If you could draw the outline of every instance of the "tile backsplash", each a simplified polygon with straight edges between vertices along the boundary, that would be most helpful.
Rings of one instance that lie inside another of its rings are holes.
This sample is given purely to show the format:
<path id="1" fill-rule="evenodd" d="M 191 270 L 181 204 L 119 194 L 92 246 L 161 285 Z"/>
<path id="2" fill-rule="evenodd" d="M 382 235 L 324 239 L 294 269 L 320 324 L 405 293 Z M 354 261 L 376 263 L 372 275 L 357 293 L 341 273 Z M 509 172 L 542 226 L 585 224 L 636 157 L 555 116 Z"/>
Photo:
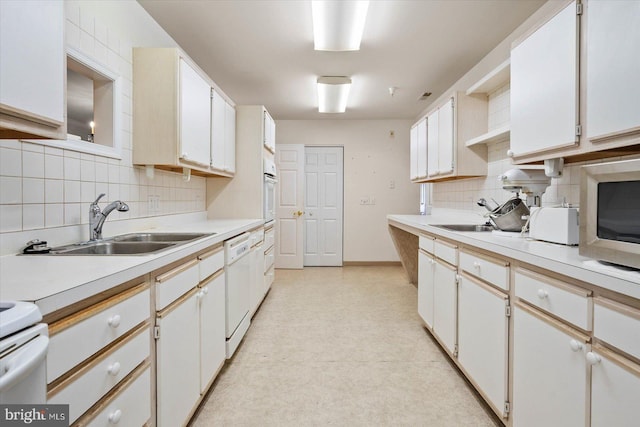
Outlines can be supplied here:
<path id="1" fill-rule="evenodd" d="M 101 193 L 106 193 L 100 204 L 104 207 L 108 202 L 119 199 L 127 203 L 131 209 L 127 212 L 114 212 L 108 221 L 206 211 L 206 178 L 194 176 L 186 183 L 179 174 L 157 170 L 153 179 L 147 178 L 144 168 L 132 165 L 132 102 L 131 98 L 132 78 L 132 46 L 137 43 L 132 36 L 90 9 L 91 3 L 65 2 L 66 27 L 65 31 L 67 44 L 119 73 L 124 80 L 122 102 L 122 159 L 115 159 L 44 145 L 40 143 L 15 140 L 0 140 L 0 238 L 17 233 L 52 229 L 66 227 L 77 229 L 77 225 L 88 224 L 89 204 Z M 165 40 L 150 41 L 165 44 Z"/>

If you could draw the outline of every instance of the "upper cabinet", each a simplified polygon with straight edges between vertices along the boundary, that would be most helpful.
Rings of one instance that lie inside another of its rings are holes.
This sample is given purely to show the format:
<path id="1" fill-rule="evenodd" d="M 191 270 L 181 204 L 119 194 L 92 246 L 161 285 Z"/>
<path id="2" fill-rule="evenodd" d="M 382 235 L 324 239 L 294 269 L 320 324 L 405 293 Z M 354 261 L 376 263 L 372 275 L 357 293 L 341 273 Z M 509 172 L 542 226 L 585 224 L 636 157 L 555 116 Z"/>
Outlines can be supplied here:
<path id="1" fill-rule="evenodd" d="M 275 121 L 265 109 L 264 114 L 264 129 L 263 131 L 264 145 L 271 153 L 275 153 L 275 145 L 276 137 L 275 139 L 276 128 Z"/>
<path id="2" fill-rule="evenodd" d="M 566 162 L 609 157 L 640 152 L 640 88 L 637 83 L 637 76 L 640 72 L 640 56 L 633 53 L 640 50 L 640 4 L 636 2 L 592 0 L 559 2 L 552 16 L 521 41 L 514 43 L 511 53 L 511 148 L 509 153 L 515 163 L 525 163 L 564 156 Z"/>
<path id="3" fill-rule="evenodd" d="M 541 27 L 511 50 L 511 155 L 515 158 L 554 149 L 575 146 L 578 140 L 576 127 L 578 123 L 578 16 L 576 10 L 576 1 L 569 4 Z"/>
<path id="4" fill-rule="evenodd" d="M 32 1 L 28 2 L 8 1 L 0 1 L 0 89 L 0 138 L 33 138 L 66 139 L 65 110 L 65 72 L 66 66 L 64 46 L 64 3 L 60 1 Z"/>
<path id="5" fill-rule="evenodd" d="M 235 168 L 235 110 L 213 86 L 211 81 L 183 52 L 175 48 L 135 48 L 133 70 L 133 163 L 141 165 L 152 165 L 159 168 L 178 171 L 187 169 L 197 174 L 231 176 Z"/>
<path id="6" fill-rule="evenodd" d="M 486 100 L 473 96 L 467 96 L 463 93 L 457 91 L 435 108 L 415 125 L 413 149 L 416 157 L 411 160 L 416 169 L 416 178 L 412 179 L 417 182 L 429 182 L 464 178 L 487 175 L 487 149 L 485 145 L 467 147 L 464 142 L 486 131 L 487 125 L 487 115 Z"/>
<path id="7" fill-rule="evenodd" d="M 640 86 L 637 81 L 640 74 L 640 12 L 640 3 L 636 1 L 588 1 L 586 15 L 586 65 L 587 69 L 586 78 L 586 135 L 588 139 L 595 142 L 621 136 L 636 135 L 636 142 L 640 133 Z"/>
<path id="8" fill-rule="evenodd" d="M 410 180 L 417 180 L 427 178 L 427 118 L 425 117 L 411 128 L 410 135 L 411 164 L 410 171 Z"/>

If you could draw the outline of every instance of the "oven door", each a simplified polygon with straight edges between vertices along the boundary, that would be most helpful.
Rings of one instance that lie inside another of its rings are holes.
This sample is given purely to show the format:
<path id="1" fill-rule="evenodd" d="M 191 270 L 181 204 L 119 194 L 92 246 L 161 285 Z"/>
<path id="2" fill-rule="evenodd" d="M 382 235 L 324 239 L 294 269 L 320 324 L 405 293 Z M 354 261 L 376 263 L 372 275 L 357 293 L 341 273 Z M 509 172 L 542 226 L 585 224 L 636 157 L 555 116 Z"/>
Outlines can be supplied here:
<path id="1" fill-rule="evenodd" d="M 266 174 L 264 176 L 264 193 L 263 195 L 264 219 L 266 223 L 275 219 L 275 185 L 278 181 L 276 179 Z"/>

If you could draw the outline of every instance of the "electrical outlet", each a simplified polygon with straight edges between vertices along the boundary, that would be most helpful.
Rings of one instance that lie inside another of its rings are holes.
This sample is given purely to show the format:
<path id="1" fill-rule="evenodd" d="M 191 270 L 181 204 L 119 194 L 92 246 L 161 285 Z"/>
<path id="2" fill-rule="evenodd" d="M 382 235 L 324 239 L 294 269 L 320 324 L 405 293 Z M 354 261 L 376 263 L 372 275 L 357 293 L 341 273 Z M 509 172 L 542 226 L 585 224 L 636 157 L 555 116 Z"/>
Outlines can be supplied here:
<path id="1" fill-rule="evenodd" d="M 160 209 L 160 205 L 159 204 L 160 200 L 160 196 L 156 195 L 149 195 L 148 198 L 148 212 L 151 213 L 159 213 Z"/>

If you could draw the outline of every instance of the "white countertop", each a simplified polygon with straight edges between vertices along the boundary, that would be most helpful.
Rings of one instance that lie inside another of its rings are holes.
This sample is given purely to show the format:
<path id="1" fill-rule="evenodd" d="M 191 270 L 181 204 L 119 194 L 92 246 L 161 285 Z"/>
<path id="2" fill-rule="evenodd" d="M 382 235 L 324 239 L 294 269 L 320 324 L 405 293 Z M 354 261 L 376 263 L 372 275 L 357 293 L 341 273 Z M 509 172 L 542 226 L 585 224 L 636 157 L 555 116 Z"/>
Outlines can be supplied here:
<path id="1" fill-rule="evenodd" d="M 616 292 L 635 298 L 640 299 L 640 270 L 630 270 L 602 264 L 595 260 L 578 255 L 578 246 L 570 246 L 534 240 L 522 236 L 518 233 L 472 232 L 456 232 L 433 226 L 440 224 L 481 224 L 486 221 L 482 216 L 476 213 L 443 209 L 434 209 L 431 215 L 388 215 L 389 222 L 401 224 L 486 250 L 571 277 Z"/>
<path id="2" fill-rule="evenodd" d="M 205 220 L 174 225 L 165 225 L 136 231 L 143 232 L 196 232 L 217 234 L 153 254 L 129 256 L 78 256 L 30 255 L 26 256 L 10 255 L 0 257 L 0 299 L 36 302 L 43 316 L 147 273 L 175 261 L 263 224 L 262 219 L 235 219 L 233 220 Z"/>

